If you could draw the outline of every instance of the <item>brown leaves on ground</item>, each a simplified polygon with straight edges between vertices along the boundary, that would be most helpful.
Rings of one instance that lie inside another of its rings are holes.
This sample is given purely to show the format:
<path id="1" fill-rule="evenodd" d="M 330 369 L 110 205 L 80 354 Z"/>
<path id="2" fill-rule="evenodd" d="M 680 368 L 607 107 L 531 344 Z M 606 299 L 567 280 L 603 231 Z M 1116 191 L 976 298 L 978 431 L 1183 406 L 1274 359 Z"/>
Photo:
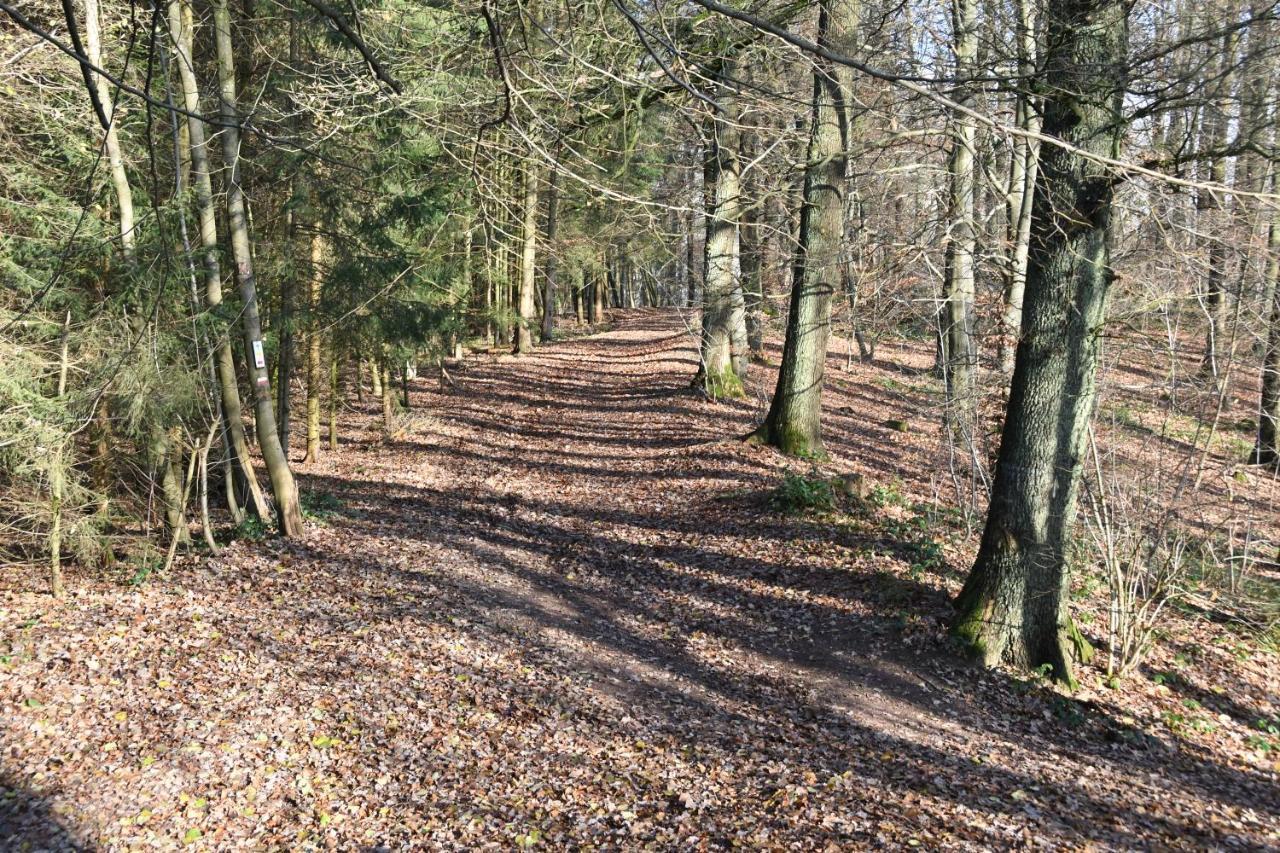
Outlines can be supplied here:
<path id="1" fill-rule="evenodd" d="M 880 508 L 838 519 L 783 515 L 754 498 L 777 485 L 785 459 L 732 441 L 759 417 L 771 375 L 753 376 L 754 400 L 709 404 L 687 389 L 695 355 L 674 314 L 632 312 L 608 333 L 546 347 L 526 358 L 476 357 L 454 372 L 452 388 L 422 380 L 413 393 L 420 413 L 402 441 L 369 443 L 372 408 L 347 423 L 342 452 L 302 471 L 304 489 L 334 496 L 337 509 L 298 543 L 233 544 L 216 560 L 187 559 L 170 575 L 136 588 L 79 578 L 65 604 L 13 589 L 3 599 L 3 830 L 11 845 L 192 848 L 727 848 L 1258 847 L 1280 844 L 1276 761 L 1249 742 L 1257 719 L 1275 719 L 1274 656 L 1235 653 L 1201 622 L 1179 625 L 1179 637 L 1201 651 L 1162 650 L 1170 677 L 1102 689 L 1095 671 L 1075 698 L 1005 674 L 970 670 L 953 656 L 943 625 L 973 543 L 957 535 L 930 551 L 919 530 L 943 523 L 911 508 L 938 468 L 923 398 L 892 393 L 908 358 L 831 374 L 828 427 L 833 470 L 861 471 L 881 487 Z M 897 418 L 914 425 L 906 433 L 882 425 Z"/>

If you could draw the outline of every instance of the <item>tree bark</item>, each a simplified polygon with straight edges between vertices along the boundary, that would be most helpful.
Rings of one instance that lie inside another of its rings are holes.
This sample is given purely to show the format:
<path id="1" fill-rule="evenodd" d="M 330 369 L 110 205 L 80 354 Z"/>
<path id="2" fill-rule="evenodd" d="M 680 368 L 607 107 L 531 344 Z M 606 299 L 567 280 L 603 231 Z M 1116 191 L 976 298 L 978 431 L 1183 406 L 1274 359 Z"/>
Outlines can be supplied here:
<path id="1" fill-rule="evenodd" d="M 318 228 L 310 238 L 310 278 L 308 292 L 306 390 L 306 453 L 304 461 L 310 463 L 318 462 L 321 442 L 320 407 L 323 388 L 326 383 L 321 364 L 321 336 L 318 315 L 320 304 L 325 254 L 324 239 Z"/>
<path id="2" fill-rule="evenodd" d="M 394 388 L 392 384 L 388 360 L 384 358 L 373 365 L 374 370 L 378 372 L 380 379 L 381 401 L 384 430 L 389 436 L 394 430 L 395 423 L 394 414 Z"/>
<path id="3" fill-rule="evenodd" d="M 104 110 L 108 125 L 104 136 L 111 181 L 117 202 L 121 250 L 126 260 L 133 260 L 136 241 L 135 228 L 135 216 L 131 188 L 124 163 L 117 129 L 118 125 L 114 97 L 107 79 L 98 73 L 94 77 L 98 96 Z M 84 0 L 85 10 L 85 51 L 87 60 L 96 68 L 104 67 L 102 62 L 99 1 L 95 0 Z"/>
<path id="4" fill-rule="evenodd" d="M 340 397 L 340 360 L 335 346 L 331 345 L 330 378 L 330 384 L 328 412 L 328 444 L 330 452 L 336 452 L 338 448 L 338 439 L 337 416 Z"/>
<path id="5" fill-rule="evenodd" d="M 947 420 L 956 439 L 972 440 L 972 422 L 976 406 L 974 381 L 977 362 L 973 325 L 975 286 L 974 259 L 976 248 L 975 207 L 975 169 L 976 121 L 958 109 L 952 117 L 953 131 L 948 161 L 950 188 L 950 230 L 947 255 L 941 358 L 947 396 Z M 953 42 L 956 76 L 962 79 L 973 76 L 977 50 L 977 0 L 952 0 Z M 972 85 L 961 81 L 951 96 L 962 107 L 972 109 L 975 101 Z"/>
<path id="6" fill-rule="evenodd" d="M 1039 155 L 1040 142 L 1029 137 L 1018 137 L 1013 140 L 1007 213 L 1010 248 L 1010 261 L 1005 283 L 998 356 L 1001 371 L 1006 374 L 1012 373 L 1022 313 L 1022 304 L 1026 281 L 1033 203 Z M 1034 72 L 1037 52 L 1036 37 L 1036 0 L 1017 0 L 1020 83 L 1015 108 L 1015 125 L 1031 133 L 1040 133 L 1040 114 L 1030 91 L 1031 77 Z"/>
<path id="7" fill-rule="evenodd" d="M 758 166 L 745 181 L 745 197 L 750 200 L 743 208 L 740 216 L 739 235 L 741 275 L 741 288 L 743 296 L 746 345 L 749 359 L 756 362 L 764 362 L 763 335 L 763 276 L 762 272 L 763 250 L 760 225 L 763 189 Z M 750 134 L 743 143 L 744 157 L 749 160 L 755 155 L 756 134 Z"/>
<path id="8" fill-rule="evenodd" d="M 544 271 L 543 316 L 541 339 L 545 342 L 552 340 L 555 335 L 557 271 L 558 266 L 557 249 L 555 244 L 558 221 L 558 170 L 553 167 L 549 177 L 547 193 L 546 258 Z"/>
<path id="9" fill-rule="evenodd" d="M 171 0 L 168 9 L 170 33 L 174 45 L 187 119 L 194 187 L 205 277 L 205 306 L 216 316 L 223 301 L 221 268 L 206 130 L 201 114 L 201 108 L 194 68 L 192 47 L 194 24 L 189 0 Z M 261 519 L 269 518 L 270 511 L 253 467 L 243 423 L 243 414 L 228 328 L 216 335 L 214 359 L 225 430 L 225 444 L 228 449 L 231 477 L 226 486 L 227 496 L 234 520 L 238 523 L 243 517 L 236 495 L 240 484 L 249 496 L 254 511 Z"/>
<path id="10" fill-rule="evenodd" d="M 1026 667 L 1048 666 L 1059 680 L 1071 682 L 1071 650 L 1084 657 L 1090 651 L 1073 626 L 1068 611 L 1068 566 L 1085 441 L 1095 402 L 1095 380 L 1110 280 L 1109 234 L 1115 176 L 1107 167 L 1054 145 L 1042 146 L 1021 332 L 988 515 L 977 559 L 958 599 L 954 630 L 987 666 L 1004 661 Z M 1122 110 L 1128 37 L 1127 0 L 1066 0 L 1047 6 L 1046 99 L 1044 109 L 1044 133 L 1090 153 L 1116 158 L 1124 132 Z"/>
<path id="11" fill-rule="evenodd" d="M 700 370 L 695 380 L 711 398 L 738 397 L 744 393 L 742 384 L 747 358 L 745 315 L 739 252 L 739 223 L 741 212 L 740 139 L 736 101 L 724 83 L 717 112 L 708 119 L 705 179 L 710 203 L 705 220 L 706 228 Z M 723 77 L 727 80 L 733 71 L 727 58 Z"/>
<path id="12" fill-rule="evenodd" d="M 521 252 L 519 260 L 518 312 L 514 353 L 519 354 L 529 352 L 533 346 L 532 328 L 535 321 L 536 308 L 535 302 L 537 238 L 538 227 L 539 169 L 531 154 L 524 167 L 521 239 Z"/>
<path id="13" fill-rule="evenodd" d="M 274 406 L 265 361 L 259 358 L 263 344 L 247 218 L 241 182 L 239 117 L 236 102 L 235 61 L 231 43 L 230 16 L 226 0 L 216 0 L 214 7 L 215 35 L 218 69 L 224 160 L 227 173 L 227 207 L 232 251 L 242 303 L 242 323 L 248 372 L 254 394 L 256 431 L 260 448 L 272 487 L 280 532 L 286 536 L 301 535 L 303 527 L 297 489 L 288 461 L 276 430 Z"/>
<path id="14" fill-rule="evenodd" d="M 1271 465 L 1280 470 L 1280 223 L 1273 212 L 1268 228 L 1267 250 L 1268 254 L 1265 271 L 1264 290 L 1271 295 L 1271 305 L 1268 336 L 1263 358 L 1258 432 L 1253 457 L 1254 463 Z M 1280 182 L 1273 173 L 1272 193 L 1280 189 Z"/>
<path id="15" fill-rule="evenodd" d="M 769 444 L 790 455 L 822 456 L 824 452 L 821 434 L 821 396 L 831 319 L 831 301 L 842 282 L 841 242 L 843 234 L 849 139 L 848 105 L 851 89 L 851 71 L 846 67 L 816 59 L 811 110 L 811 124 L 788 318 L 780 371 L 768 414 L 749 440 Z M 851 50 L 861 10 L 856 0 L 821 0 L 819 8 L 819 45 L 838 51 Z"/>
<path id="16" fill-rule="evenodd" d="M 1198 217 L 1197 228 L 1204 234 L 1207 245 L 1207 272 L 1204 289 L 1203 307 L 1206 315 L 1205 347 L 1201 368 L 1202 375 L 1218 378 L 1219 373 L 1218 352 L 1221 333 L 1227 258 L 1227 249 L 1222 232 L 1224 225 L 1220 217 L 1221 204 L 1216 191 L 1199 190 L 1196 199 Z M 1227 141 L 1235 63 L 1235 33 L 1229 33 L 1223 36 L 1217 87 L 1205 107 L 1201 128 L 1201 149 L 1215 152 Z M 1226 157 L 1215 155 L 1208 162 L 1208 181 L 1221 186 L 1226 182 L 1227 166 Z"/>

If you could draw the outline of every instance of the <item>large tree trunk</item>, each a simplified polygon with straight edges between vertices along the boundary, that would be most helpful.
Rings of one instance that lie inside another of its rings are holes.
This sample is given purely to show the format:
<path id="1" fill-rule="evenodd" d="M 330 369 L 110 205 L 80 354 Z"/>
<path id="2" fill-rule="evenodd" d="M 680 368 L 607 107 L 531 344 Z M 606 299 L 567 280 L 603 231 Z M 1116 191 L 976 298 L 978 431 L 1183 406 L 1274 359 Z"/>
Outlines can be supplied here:
<path id="1" fill-rule="evenodd" d="M 772 445 L 788 455 L 819 456 L 824 453 L 821 435 L 821 396 L 831 318 L 831 301 L 842 281 L 841 241 L 843 236 L 848 146 L 848 108 L 852 76 L 848 68 L 817 60 L 813 79 L 812 120 L 787 327 L 778 379 L 768 414 L 751 439 Z M 861 9 L 855 0 L 820 0 L 819 44 L 831 50 L 851 51 Z"/>
<path id="2" fill-rule="evenodd" d="M 227 0 L 217 0 L 214 7 L 215 37 L 217 54 L 224 163 L 227 173 L 227 207 L 232 251 L 243 307 L 241 312 L 248 372 L 254 396 L 256 432 L 274 495 L 279 529 L 284 536 L 301 535 L 303 526 L 296 485 L 276 429 L 274 409 L 265 361 L 262 357 L 263 343 L 245 204 L 240 179 L 240 147 L 239 116 L 236 104 L 235 59 L 232 48 Z"/>
<path id="3" fill-rule="evenodd" d="M 974 382 L 977 360 L 973 326 L 974 319 L 976 230 L 975 223 L 975 172 L 976 120 L 960 110 L 952 116 L 953 134 L 948 162 L 950 185 L 950 224 L 944 293 L 941 361 L 947 394 L 947 419 L 957 440 L 972 441 L 972 422 L 975 409 Z M 962 80 L 973 75 L 977 50 L 977 0 L 952 0 L 953 35 L 956 75 Z M 960 106 L 970 109 L 974 106 L 973 86 L 963 82 L 954 89 L 953 98 Z"/>
<path id="4" fill-rule="evenodd" d="M 1050 666 L 1058 679 L 1071 682 L 1070 650 L 1087 651 L 1068 614 L 1068 557 L 1072 542 L 1082 458 L 1095 399 L 1095 377 L 1111 273 L 1108 241 L 1115 175 L 1103 165 L 1046 142 L 1042 148 L 1021 332 L 987 520 L 977 559 L 957 602 L 956 631 L 988 666 L 1004 661 L 1027 667 Z M 1121 111 L 1128 37 L 1127 0 L 1064 0 L 1048 6 L 1046 81 L 1044 133 L 1092 154 L 1117 157 L 1124 129 Z"/>
<path id="5" fill-rule="evenodd" d="M 193 20 L 189 0 L 170 0 L 168 11 L 170 32 L 174 45 L 187 118 L 188 135 L 205 278 L 205 305 L 215 316 L 222 302 L 222 279 L 213 194 L 205 123 L 199 118 L 201 107 L 192 58 Z M 253 467 L 243 423 L 243 415 L 229 334 L 223 330 L 215 336 L 214 359 L 222 408 L 231 477 L 226 485 L 228 504 L 237 523 L 242 517 L 237 498 L 238 484 L 242 484 L 250 498 L 254 512 L 263 519 L 268 518 L 270 511 Z"/>
<path id="6" fill-rule="evenodd" d="M 537 220 L 539 187 L 538 167 L 532 156 L 526 162 L 524 170 L 521 239 L 521 253 L 519 259 L 518 315 L 516 323 L 516 339 L 514 350 L 516 354 L 526 353 L 533 348 L 532 328 L 535 321 L 536 309 L 535 302 L 537 238 L 538 224 Z"/>
<path id="7" fill-rule="evenodd" d="M 742 381 L 746 365 L 746 330 L 739 255 L 739 225 L 741 202 L 738 116 L 735 99 L 730 95 L 726 84 L 721 95 L 718 113 L 708 120 L 705 183 L 710 203 L 705 220 L 706 228 L 700 370 L 695 381 L 713 398 L 742 396 Z M 731 75 L 731 67 L 726 59 L 725 80 Z"/>

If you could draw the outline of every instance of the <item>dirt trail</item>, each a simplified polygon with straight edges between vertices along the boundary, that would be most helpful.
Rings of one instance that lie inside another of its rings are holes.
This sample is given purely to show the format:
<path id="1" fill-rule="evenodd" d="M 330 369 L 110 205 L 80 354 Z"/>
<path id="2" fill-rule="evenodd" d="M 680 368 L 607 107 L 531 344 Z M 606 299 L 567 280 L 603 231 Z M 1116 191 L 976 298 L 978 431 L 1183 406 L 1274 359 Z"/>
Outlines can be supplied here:
<path id="1" fill-rule="evenodd" d="M 696 358 L 679 316 L 668 312 L 629 312 L 604 334 L 546 346 L 525 358 L 478 356 L 453 373 L 457 385 L 444 392 L 419 381 L 406 437 L 389 445 L 375 438 L 373 407 L 351 418 L 340 454 L 302 471 L 304 489 L 334 495 L 336 508 L 302 543 L 243 544 L 130 592 L 108 583 L 82 583 L 70 606 L 52 612 L 34 596 L 8 595 L 4 617 L 13 662 L 4 674 L 3 768 L 13 795 L 0 810 L 0 825 L 28 840 L 76 839 L 109 847 L 187 839 L 211 849 L 308 845 L 471 848 L 479 846 L 828 847 L 1188 846 L 1277 843 L 1276 775 L 1149 734 L 1119 707 L 1063 699 L 996 674 L 976 674 L 954 659 L 941 630 L 956 566 L 931 575 L 905 571 L 913 552 L 877 525 L 839 527 L 777 515 L 762 500 L 785 460 L 724 438 L 745 432 L 759 414 L 759 400 L 713 405 L 687 389 Z M 879 427 L 875 387 L 846 376 L 832 381 L 830 446 L 838 461 L 884 467 L 923 465 L 930 449 Z"/>

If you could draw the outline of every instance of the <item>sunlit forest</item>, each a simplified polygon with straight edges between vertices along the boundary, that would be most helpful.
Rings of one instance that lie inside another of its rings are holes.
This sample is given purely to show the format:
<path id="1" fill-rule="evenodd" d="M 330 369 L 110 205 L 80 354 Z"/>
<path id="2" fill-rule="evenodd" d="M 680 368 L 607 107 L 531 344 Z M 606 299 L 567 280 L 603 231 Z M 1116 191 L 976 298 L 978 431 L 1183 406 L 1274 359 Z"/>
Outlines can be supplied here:
<path id="1" fill-rule="evenodd" d="M 686 0 L 0 0 L 0 850 L 451 850 L 1276 849 L 1280 843 L 1280 5 L 1274 0 Z"/>

